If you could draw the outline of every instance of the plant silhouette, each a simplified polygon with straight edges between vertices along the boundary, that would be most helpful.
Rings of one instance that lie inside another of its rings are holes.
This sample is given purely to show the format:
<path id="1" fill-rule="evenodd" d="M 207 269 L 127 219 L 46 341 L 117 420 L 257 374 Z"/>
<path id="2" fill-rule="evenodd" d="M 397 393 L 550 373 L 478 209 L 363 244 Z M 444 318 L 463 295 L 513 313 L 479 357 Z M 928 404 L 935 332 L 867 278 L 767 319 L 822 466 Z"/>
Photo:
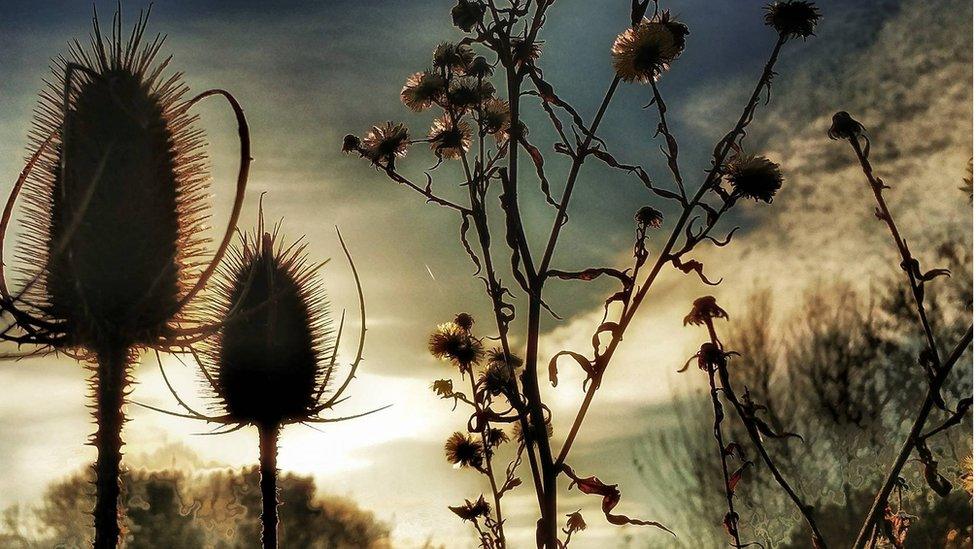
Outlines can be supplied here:
<path id="1" fill-rule="evenodd" d="M 334 334 L 324 291 L 316 275 L 325 263 L 313 264 L 307 260 L 305 240 L 299 240 L 287 245 L 281 239 L 278 226 L 266 231 L 261 213 L 256 231 L 250 235 L 241 234 L 239 246 L 233 248 L 219 285 L 219 303 L 214 305 L 213 325 L 220 327 L 200 351 L 190 350 L 203 378 L 204 390 L 216 400 L 217 415 L 210 416 L 195 410 L 173 389 L 160 359 L 159 366 L 165 382 L 182 411 L 173 412 L 140 403 L 144 407 L 172 415 L 220 424 L 214 434 L 228 433 L 250 426 L 256 427 L 259 435 L 259 464 L 262 501 L 262 545 L 269 549 L 278 547 L 277 455 L 279 435 L 283 426 L 297 423 L 308 425 L 336 422 L 366 415 L 386 408 L 346 417 L 319 417 L 321 412 L 332 409 L 343 397 L 361 362 L 366 330 L 365 302 L 358 273 L 340 234 L 339 239 L 353 273 L 359 295 L 361 326 L 357 355 L 338 389 L 328 391 L 338 376 L 336 365 L 343 324 Z"/>
<path id="2" fill-rule="evenodd" d="M 16 293 L 9 291 L 4 276 L 0 276 L 0 305 L 14 320 L 0 331 L 3 340 L 35 347 L 26 356 L 58 351 L 88 364 L 97 430 L 90 441 L 96 448 L 95 548 L 112 548 L 119 542 L 118 500 L 125 399 L 129 389 L 131 368 L 141 349 L 174 350 L 184 348 L 209 329 L 200 323 L 191 304 L 216 268 L 232 236 L 242 204 L 250 160 L 248 127 L 241 107 L 229 92 L 214 88 L 189 99 L 180 74 L 165 75 L 170 59 L 158 59 L 164 38 L 145 36 L 149 13 L 141 14 L 128 36 L 123 34 L 122 13 L 115 13 L 110 36 L 104 36 L 96 13 L 89 46 L 73 41 L 68 55 L 55 60 L 55 81 L 42 93 L 32 133 L 34 152 L 13 189 L 0 221 L 0 240 L 5 234 L 19 193 L 25 193 L 24 237 L 18 248 L 23 285 Z M 203 231 L 209 214 L 203 138 L 190 109 L 201 100 L 215 96 L 226 98 L 235 113 L 241 142 L 241 159 L 234 208 L 221 244 L 212 260 L 206 259 Z"/>

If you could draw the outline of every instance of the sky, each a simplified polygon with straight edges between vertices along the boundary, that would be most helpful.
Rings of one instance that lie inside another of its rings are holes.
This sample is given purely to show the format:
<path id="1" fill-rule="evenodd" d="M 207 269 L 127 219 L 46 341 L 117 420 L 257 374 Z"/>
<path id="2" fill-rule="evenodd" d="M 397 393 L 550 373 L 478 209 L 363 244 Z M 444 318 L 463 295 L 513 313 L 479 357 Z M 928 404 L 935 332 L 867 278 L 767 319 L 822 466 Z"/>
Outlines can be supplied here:
<path id="1" fill-rule="evenodd" d="M 268 217 L 282 218 L 285 235 L 308 237 L 312 257 L 334 259 L 323 272 L 334 312 L 356 316 L 355 289 L 334 233 L 339 226 L 363 276 L 368 326 L 365 361 L 340 415 L 392 404 L 390 410 L 353 422 L 330 424 L 321 432 L 297 426 L 284 431 L 279 467 L 314 476 L 327 492 L 350 497 L 393 525 L 397 547 L 417 547 L 429 538 L 451 547 L 471 547 L 471 533 L 445 508 L 486 490 L 474 473 L 453 470 L 442 458 L 443 440 L 465 420 L 432 394 L 428 385 L 451 372 L 426 354 L 426 334 L 463 309 L 490 324 L 486 297 L 457 241 L 456 217 L 393 184 L 365 163 L 339 153 L 342 136 L 387 120 L 405 121 L 420 134 L 431 115 L 409 113 L 397 100 L 405 77 L 429 64 L 430 50 L 440 41 L 457 39 L 447 0 L 298 2 L 160 1 L 154 4 L 149 31 L 169 34 L 165 49 L 193 92 L 217 86 L 233 92 L 247 112 L 255 156 L 242 226 L 252 225 L 262 191 Z M 692 298 L 711 292 L 733 312 L 752 288 L 772 288 L 779 307 L 786 311 L 813 282 L 846 280 L 863 287 L 892 273 L 894 259 L 847 149 L 824 135 L 834 111 L 847 110 L 869 127 L 878 171 L 892 187 L 889 200 L 910 243 L 951 236 L 971 244 L 972 207 L 958 189 L 972 153 L 972 4 L 959 0 L 932 3 L 919 0 L 819 1 L 824 19 L 815 38 L 789 43 L 778 67 L 771 104 L 761 108 L 745 145 L 782 164 L 787 182 L 772 206 L 746 204 L 726 226 L 743 226 L 733 246 L 694 254 L 723 285 L 705 289 L 697 279 L 668 271 L 651 293 L 611 366 L 573 452 L 573 467 L 622 485 L 621 512 L 640 516 L 655 496 L 630 465 L 639 442 L 668 424 L 667 400 L 693 381 L 673 373 L 693 351 L 701 335 L 680 326 Z M 715 141 L 734 124 L 776 37 L 761 21 L 763 1 L 674 0 L 661 3 L 691 28 L 687 49 L 661 81 L 685 174 L 701 174 Z M 85 369 L 66 359 L 40 359 L 0 365 L 0 506 L 37 500 L 46 484 L 87 464 L 95 453 L 83 444 L 90 433 Z M 0 9 L 0 143 L 0 190 L 7 190 L 21 170 L 33 106 L 52 57 L 64 51 L 67 40 L 88 35 L 92 6 L 85 2 L 7 0 Z M 559 0 L 550 11 L 540 66 L 561 95 L 590 117 L 612 76 L 608 46 L 629 21 L 629 1 Z M 584 168 L 555 261 L 560 268 L 626 264 L 632 244 L 632 212 L 649 203 L 675 217 L 634 179 L 590 163 Z M 218 437 L 198 436 L 205 426 L 131 407 L 125 434 L 129 466 L 171 463 L 195 454 L 200 464 L 242 466 L 256 462 L 256 433 L 245 431 Z M 600 133 L 621 161 L 642 163 L 655 181 L 669 180 L 656 140 L 646 87 L 628 85 L 615 97 Z M 552 284 L 551 303 L 563 320 L 545 320 L 542 360 L 564 347 L 586 351 L 610 285 Z M 232 115 L 215 102 L 200 109 L 210 143 L 215 226 L 225 222 L 229 210 L 238 149 Z M 611 528 L 598 520 L 598 501 L 564 492 L 565 513 L 582 507 L 591 525 L 583 541 L 594 548 L 624 535 L 653 536 L 657 533 Z M 555 415 L 555 438 L 560 441 L 580 400 L 580 375 L 566 368 L 557 390 L 546 389 Z M 174 405 L 151 358 L 136 369 L 135 400 L 168 408 Z M 525 489 L 506 498 L 515 540 L 531 536 L 532 494 Z M 540 194 L 522 193 L 529 231 L 539 243 L 552 220 Z M 177 389 L 194 396 L 200 394 L 192 371 L 167 358 Z M 529 115 L 535 144 L 550 151 L 553 137 L 539 111 Z M 415 150 L 400 166 L 418 178 L 433 160 Z M 451 195 L 458 174 L 448 165 L 435 172 L 438 188 Z M 548 155 L 555 186 L 567 169 L 563 159 Z M 142 4 L 128 1 L 122 12 L 131 23 Z M 98 1 L 99 13 L 107 20 L 116 3 Z M 348 363 L 355 340 L 342 346 Z"/>

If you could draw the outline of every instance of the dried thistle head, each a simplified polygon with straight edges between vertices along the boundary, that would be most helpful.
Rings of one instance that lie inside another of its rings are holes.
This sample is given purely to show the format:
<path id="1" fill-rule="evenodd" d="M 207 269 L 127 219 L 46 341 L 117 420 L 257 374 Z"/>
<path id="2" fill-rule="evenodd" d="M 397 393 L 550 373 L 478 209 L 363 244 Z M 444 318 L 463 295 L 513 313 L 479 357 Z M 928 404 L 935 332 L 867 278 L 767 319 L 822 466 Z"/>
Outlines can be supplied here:
<path id="1" fill-rule="evenodd" d="M 472 129 L 466 121 L 455 121 L 450 114 L 446 113 L 444 115 L 434 120 L 430 129 L 428 136 L 431 151 L 439 158 L 448 159 L 459 159 L 471 147 Z"/>
<path id="2" fill-rule="evenodd" d="M 433 66 L 446 72 L 452 72 L 456 74 L 464 74 L 474 59 L 475 55 L 474 51 L 468 44 L 458 44 L 446 42 L 438 45 L 434 50 L 432 60 Z"/>
<path id="3" fill-rule="evenodd" d="M 520 422 L 515 422 L 512 429 L 513 439 L 520 443 L 525 443 L 525 436 Z M 550 421 L 546 421 L 546 434 L 548 438 L 552 437 L 554 432 L 552 424 Z M 534 429 L 534 428 L 530 426 L 530 429 Z"/>
<path id="4" fill-rule="evenodd" d="M 477 56 L 472 62 L 466 71 L 466 75 L 469 76 L 480 79 L 484 79 L 492 76 L 494 69 L 484 56 Z"/>
<path id="5" fill-rule="evenodd" d="M 391 162 L 398 158 L 406 156 L 410 143 L 409 131 L 405 125 L 401 123 L 386 122 L 385 124 L 373 126 L 361 143 L 361 153 L 374 162 Z"/>
<path id="6" fill-rule="evenodd" d="M 750 198 L 756 201 L 771 203 L 775 195 L 781 187 L 784 180 L 779 164 L 773 162 L 764 156 L 752 155 L 740 155 L 731 161 L 726 168 L 726 177 L 732 188 L 733 196 Z"/>
<path id="7" fill-rule="evenodd" d="M 493 135 L 500 139 L 505 139 L 511 124 L 511 115 L 509 103 L 503 100 L 492 98 L 485 102 L 482 108 L 481 117 L 486 133 Z"/>
<path id="8" fill-rule="evenodd" d="M 486 7 L 478 1 L 472 0 L 458 0 L 457 5 L 452 8 L 451 14 L 454 25 L 465 32 L 470 32 L 477 24 L 481 22 L 486 11 Z"/>
<path id="9" fill-rule="evenodd" d="M 509 368 L 516 371 L 523 366 L 523 359 L 516 355 L 509 353 L 507 357 L 504 349 L 497 347 L 488 351 L 486 357 L 488 364 L 495 364 L 504 365 Z"/>
<path id="10" fill-rule="evenodd" d="M 206 353 L 210 363 L 208 367 L 220 405 L 234 423 L 262 425 L 278 425 L 304 421 L 315 417 L 318 401 L 325 389 L 332 370 L 331 351 L 334 347 L 324 292 L 316 277 L 317 266 L 308 262 L 304 243 L 299 241 L 287 246 L 281 243 L 277 228 L 269 233 L 260 224 L 257 233 L 242 238 L 240 247 L 233 251 L 220 288 L 221 298 L 217 315 L 223 323 L 216 339 Z"/>
<path id="11" fill-rule="evenodd" d="M 477 501 L 466 500 L 464 505 L 458 506 L 449 506 L 449 509 L 463 520 L 475 522 L 480 518 L 489 516 L 491 512 L 490 504 L 486 500 L 482 494 Z"/>
<path id="12" fill-rule="evenodd" d="M 777 30 L 781 36 L 796 38 L 806 38 L 813 35 L 817 24 L 822 17 L 817 6 L 812 2 L 804 0 L 782 0 L 773 2 L 765 7 L 766 13 L 764 17 L 765 24 Z"/>
<path id="13" fill-rule="evenodd" d="M 472 77 L 467 76 L 456 78 L 451 81 L 448 87 L 446 98 L 447 105 L 452 109 L 459 113 L 475 109 L 483 103 L 491 99 L 495 92 L 495 88 L 490 82 Z"/>
<path id="14" fill-rule="evenodd" d="M 728 319 L 728 313 L 717 305 L 716 299 L 712 296 L 704 296 L 694 300 L 692 309 L 684 319 L 684 325 L 703 325 L 715 318 L 723 318 Z"/>
<path id="15" fill-rule="evenodd" d="M 643 206 L 635 215 L 635 220 L 639 227 L 644 229 L 649 228 L 661 228 L 663 221 L 663 214 L 654 208 L 649 206 Z"/>
<path id="16" fill-rule="evenodd" d="M 864 126 L 859 122 L 851 117 L 849 113 L 845 111 L 841 111 L 834 114 L 832 118 L 832 123 L 827 133 L 831 140 L 844 139 L 856 139 L 860 137 L 865 130 Z"/>
<path id="17" fill-rule="evenodd" d="M 567 515 L 566 527 L 564 529 L 564 533 L 570 534 L 587 529 L 587 525 L 580 511 L 578 511 Z"/>
<path id="18" fill-rule="evenodd" d="M 435 358 L 452 362 L 463 371 L 468 371 L 472 365 L 480 362 L 484 353 L 482 342 L 456 323 L 452 322 L 441 324 L 428 338 L 428 349 Z"/>
<path id="19" fill-rule="evenodd" d="M 503 362 L 489 362 L 479 378 L 479 383 L 491 396 L 497 396 L 506 393 L 512 385 L 513 379 L 512 370 L 508 365 Z"/>
<path id="20" fill-rule="evenodd" d="M 444 448 L 447 461 L 458 467 L 467 467 L 480 468 L 482 464 L 484 456 L 484 449 L 481 442 L 475 440 L 471 435 L 460 432 L 454 432 L 447 440 Z"/>
<path id="21" fill-rule="evenodd" d="M 183 98 L 188 90 L 179 74 L 164 76 L 168 60 L 157 60 L 163 39 L 143 40 L 148 16 L 142 14 L 130 34 L 122 37 L 121 18 L 117 14 L 111 36 L 103 36 L 96 17 L 89 45 L 73 42 L 67 55 L 54 62 L 54 78 L 41 95 L 34 122 L 32 146 L 40 151 L 39 162 L 26 181 L 25 238 L 18 246 L 18 256 L 28 283 L 24 301 L 41 317 L 59 325 L 66 335 L 67 345 L 91 349 L 108 344 L 131 345 L 155 341 L 181 308 L 181 299 L 192 287 L 203 260 L 204 226 L 209 213 L 205 199 L 208 179 L 203 137 Z"/>
<path id="22" fill-rule="evenodd" d="M 627 29 L 616 38 L 611 49 L 614 69 L 618 77 L 627 82 L 635 82 L 650 83 L 658 79 L 682 53 L 685 46 L 686 37 L 689 32 L 687 26 L 670 18 L 670 14 L 666 11 L 650 19 L 646 18 L 637 25 Z"/>
<path id="23" fill-rule="evenodd" d="M 442 99 L 446 91 L 446 81 L 441 75 L 428 71 L 414 73 L 408 78 L 401 91 L 401 100 L 406 107 L 415 112 L 421 112 L 429 108 Z"/>

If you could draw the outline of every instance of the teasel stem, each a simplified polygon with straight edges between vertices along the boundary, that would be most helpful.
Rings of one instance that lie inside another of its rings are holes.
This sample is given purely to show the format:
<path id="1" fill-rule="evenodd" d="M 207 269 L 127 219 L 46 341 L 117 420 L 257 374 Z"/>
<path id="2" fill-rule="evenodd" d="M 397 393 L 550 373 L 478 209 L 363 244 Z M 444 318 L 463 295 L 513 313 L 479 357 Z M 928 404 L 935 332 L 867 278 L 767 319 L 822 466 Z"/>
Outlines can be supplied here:
<path id="1" fill-rule="evenodd" d="M 812 532 L 814 549 L 827 549 L 827 544 L 817 524 L 813 513 L 814 508 L 803 501 L 796 491 L 784 477 L 764 446 L 761 434 L 749 417 L 734 391 L 728 371 L 727 364 L 721 364 L 716 365 L 723 394 L 736 411 L 754 447 L 759 454 L 775 480 L 798 509 L 806 521 Z M 724 349 L 716 333 L 712 320 L 708 317 L 705 321 L 708 329 L 711 341 L 718 349 Z"/>
<path id="2" fill-rule="evenodd" d="M 97 353 L 97 375 L 95 379 L 96 404 L 95 413 L 98 427 L 92 441 L 97 451 L 97 460 L 95 466 L 96 501 L 93 513 L 95 533 L 94 549 L 113 549 L 117 546 L 120 533 L 119 518 L 120 474 L 123 442 L 121 436 L 122 427 L 125 421 L 123 407 L 128 379 L 129 351 L 127 344 L 117 345 L 108 345 Z"/>
<path id="3" fill-rule="evenodd" d="M 262 548 L 267 549 L 277 549 L 278 543 L 278 536 L 277 529 L 278 525 L 277 474 L 277 463 L 278 441 L 280 425 L 259 425 L 260 471 L 260 484 L 262 499 L 262 512 L 261 516 L 262 532 Z"/>

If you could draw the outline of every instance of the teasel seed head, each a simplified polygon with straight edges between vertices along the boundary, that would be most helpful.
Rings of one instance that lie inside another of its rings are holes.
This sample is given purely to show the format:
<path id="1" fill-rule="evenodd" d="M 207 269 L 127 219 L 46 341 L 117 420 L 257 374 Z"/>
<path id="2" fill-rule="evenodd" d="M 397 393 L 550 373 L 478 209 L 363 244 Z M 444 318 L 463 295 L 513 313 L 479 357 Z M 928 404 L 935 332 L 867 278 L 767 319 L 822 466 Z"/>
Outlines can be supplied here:
<path id="1" fill-rule="evenodd" d="M 191 289 L 203 263 L 204 229 L 209 213 L 206 200 L 208 178 L 203 136 L 185 101 L 186 87 L 180 74 L 164 75 L 168 60 L 157 60 L 164 39 L 143 40 L 149 14 L 141 15 L 129 37 L 123 37 L 119 21 L 109 37 L 103 37 L 96 18 L 88 47 L 74 41 L 67 55 L 54 61 L 54 79 L 42 93 L 32 130 L 33 146 L 39 148 L 51 136 L 25 186 L 24 238 L 18 247 L 22 275 L 29 281 L 24 300 L 37 315 L 62 325 L 68 346 L 90 349 L 108 345 L 134 345 L 156 341 L 180 310 L 181 299 Z"/>
<path id="2" fill-rule="evenodd" d="M 306 243 L 299 241 L 287 246 L 282 245 L 276 228 L 271 232 L 264 232 L 263 222 L 255 234 L 242 236 L 240 246 L 233 250 L 220 287 L 221 301 L 216 315 L 223 324 L 207 352 L 208 367 L 222 411 L 235 423 L 272 426 L 305 421 L 317 415 L 315 409 L 331 374 L 331 350 L 334 346 L 324 291 L 316 278 L 317 266 L 309 263 L 305 253 Z"/>

